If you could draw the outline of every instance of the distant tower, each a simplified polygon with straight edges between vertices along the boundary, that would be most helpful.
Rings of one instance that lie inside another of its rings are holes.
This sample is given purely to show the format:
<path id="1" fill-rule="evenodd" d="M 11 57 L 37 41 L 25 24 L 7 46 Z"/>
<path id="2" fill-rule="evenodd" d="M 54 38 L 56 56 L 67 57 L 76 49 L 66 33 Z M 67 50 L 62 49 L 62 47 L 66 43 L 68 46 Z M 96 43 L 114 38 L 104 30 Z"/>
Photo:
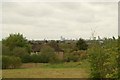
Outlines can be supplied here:
<path id="1" fill-rule="evenodd" d="M 98 40 L 101 40 L 100 36 L 98 36 Z"/>
<path id="2" fill-rule="evenodd" d="M 92 34 L 91 32 L 92 38 L 92 40 L 96 40 L 95 34 L 95 30 L 92 30 L 91 28 Z"/>
<path id="3" fill-rule="evenodd" d="M 61 37 L 61 41 L 65 41 L 65 38 L 61 36 L 60 39 Z"/>

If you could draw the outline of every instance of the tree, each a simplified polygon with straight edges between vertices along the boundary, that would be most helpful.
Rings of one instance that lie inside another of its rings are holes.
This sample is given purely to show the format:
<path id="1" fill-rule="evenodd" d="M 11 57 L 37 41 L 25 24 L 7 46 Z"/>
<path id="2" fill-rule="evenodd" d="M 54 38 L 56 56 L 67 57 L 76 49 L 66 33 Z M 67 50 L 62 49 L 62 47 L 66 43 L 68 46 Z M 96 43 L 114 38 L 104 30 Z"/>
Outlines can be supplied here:
<path id="1" fill-rule="evenodd" d="M 12 52 L 14 56 L 21 57 L 25 55 L 29 54 L 26 49 L 26 48 L 19 47 L 15 47 Z"/>
<path id="2" fill-rule="evenodd" d="M 16 47 L 22 47 L 26 48 L 29 53 L 30 51 L 30 46 L 26 38 L 25 37 L 24 38 L 22 34 L 18 33 L 19 34 L 10 34 L 9 37 L 6 38 L 2 40 L 3 44 L 8 47 L 9 47 L 10 50 L 12 50 Z"/>
<path id="3" fill-rule="evenodd" d="M 80 38 L 76 44 L 77 48 L 80 50 L 87 50 L 88 46 L 84 39 Z"/>
<path id="4" fill-rule="evenodd" d="M 100 46 L 98 42 L 94 42 L 88 51 L 89 53 L 89 60 L 91 68 L 91 78 L 105 78 L 106 74 L 107 74 L 106 71 L 105 67 L 106 65 L 105 64 L 108 58 L 108 55 L 104 53 L 104 49 Z"/>
<path id="5" fill-rule="evenodd" d="M 41 59 L 43 63 L 47 63 L 53 61 L 53 60 L 56 55 L 55 54 L 55 50 L 49 46 L 45 45 L 41 48 Z"/>
<path id="6" fill-rule="evenodd" d="M 2 45 L 2 55 L 12 55 L 11 51 L 10 51 L 9 47 L 8 47 L 4 45 Z"/>

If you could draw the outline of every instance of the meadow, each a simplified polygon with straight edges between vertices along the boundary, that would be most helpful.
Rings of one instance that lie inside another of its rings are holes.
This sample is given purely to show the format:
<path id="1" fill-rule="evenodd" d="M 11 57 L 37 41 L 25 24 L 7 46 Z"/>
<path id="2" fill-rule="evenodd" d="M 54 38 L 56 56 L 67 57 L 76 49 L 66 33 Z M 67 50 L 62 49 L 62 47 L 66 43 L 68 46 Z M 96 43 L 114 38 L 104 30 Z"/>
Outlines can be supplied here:
<path id="1" fill-rule="evenodd" d="M 82 61 L 84 62 L 75 62 L 63 63 L 57 64 L 41 63 L 26 63 L 21 66 L 21 68 L 17 69 L 6 69 L 2 71 L 3 75 L 2 73 L 3 78 L 89 78 L 89 71 L 90 73 L 89 67 L 89 63 L 86 61 Z M 83 64 L 84 63 L 86 64 Z"/>

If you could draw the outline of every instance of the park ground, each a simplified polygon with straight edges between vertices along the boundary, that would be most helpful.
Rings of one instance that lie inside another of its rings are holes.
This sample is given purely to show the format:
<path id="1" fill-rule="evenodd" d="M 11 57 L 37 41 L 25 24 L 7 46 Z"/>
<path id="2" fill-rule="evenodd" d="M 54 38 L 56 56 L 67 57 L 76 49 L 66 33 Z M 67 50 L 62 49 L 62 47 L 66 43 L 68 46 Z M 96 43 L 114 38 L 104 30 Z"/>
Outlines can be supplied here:
<path id="1" fill-rule="evenodd" d="M 89 74 L 90 72 L 89 67 L 89 63 L 87 61 L 84 61 L 80 62 L 73 62 L 61 63 L 57 64 L 43 63 L 26 63 L 22 65 L 20 69 L 6 69 L 2 70 L 2 77 L 5 78 L 89 78 Z"/>

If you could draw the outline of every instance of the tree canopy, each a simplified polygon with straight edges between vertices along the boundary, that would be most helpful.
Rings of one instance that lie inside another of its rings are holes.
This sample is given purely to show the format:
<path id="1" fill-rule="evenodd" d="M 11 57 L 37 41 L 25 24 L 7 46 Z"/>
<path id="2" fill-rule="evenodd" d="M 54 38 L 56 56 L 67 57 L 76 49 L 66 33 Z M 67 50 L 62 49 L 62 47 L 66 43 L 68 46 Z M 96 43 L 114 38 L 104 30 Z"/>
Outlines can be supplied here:
<path id="1" fill-rule="evenodd" d="M 88 46 L 84 39 L 80 38 L 76 44 L 78 49 L 81 50 L 87 50 Z"/>
<path id="2" fill-rule="evenodd" d="M 30 46 L 26 38 L 25 37 L 24 38 L 22 34 L 18 33 L 19 34 L 10 34 L 9 37 L 6 38 L 2 40 L 3 45 L 7 47 L 12 51 L 14 48 L 19 47 L 26 48 L 27 51 L 30 52 Z"/>

